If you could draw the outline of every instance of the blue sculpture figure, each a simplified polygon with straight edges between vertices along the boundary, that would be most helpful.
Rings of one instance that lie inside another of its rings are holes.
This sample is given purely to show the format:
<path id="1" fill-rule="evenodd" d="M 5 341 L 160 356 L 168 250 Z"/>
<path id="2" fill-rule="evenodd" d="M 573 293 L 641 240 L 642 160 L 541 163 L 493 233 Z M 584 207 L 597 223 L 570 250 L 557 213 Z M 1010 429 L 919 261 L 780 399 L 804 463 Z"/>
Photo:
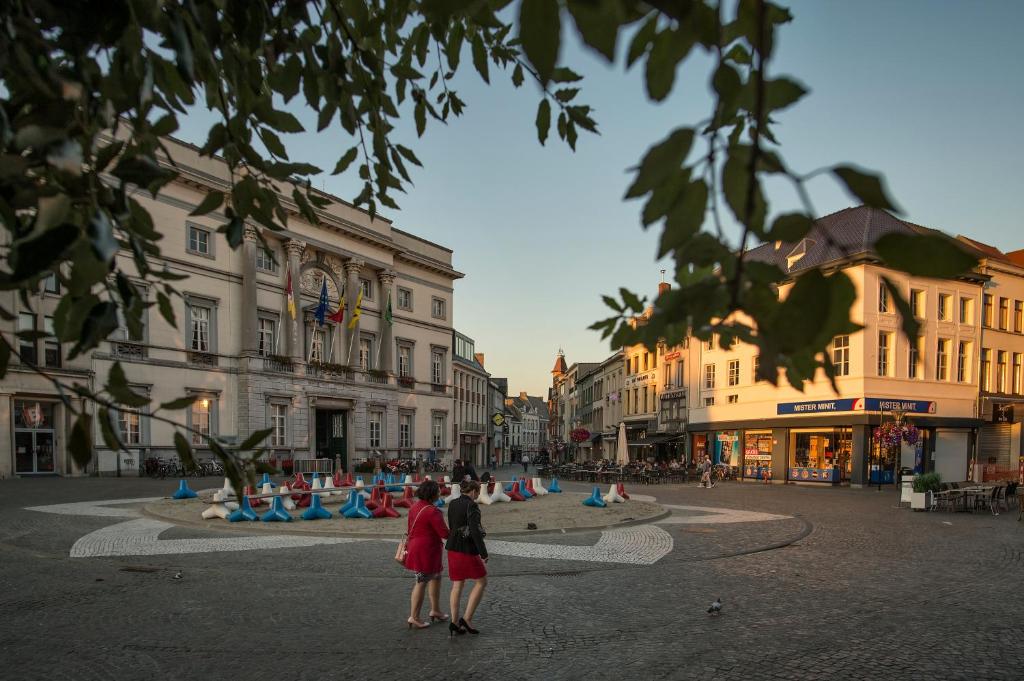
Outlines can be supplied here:
<path id="1" fill-rule="evenodd" d="M 434 503 L 434 505 L 440 508 L 440 507 L 444 507 L 445 503 L 444 499 L 439 497 Z"/>
<path id="2" fill-rule="evenodd" d="M 401 484 L 399 484 L 398 476 L 389 473 L 387 483 L 387 488 L 386 488 L 388 492 L 396 492 L 400 493 L 404 491 L 404 490 Z"/>
<path id="3" fill-rule="evenodd" d="M 227 518 L 228 522 L 255 521 L 259 519 L 258 514 L 252 509 L 248 495 L 243 495 L 239 508 L 230 513 Z"/>
<path id="4" fill-rule="evenodd" d="M 338 512 L 339 513 L 339 517 L 343 517 L 345 512 L 351 508 L 354 508 L 356 505 L 356 497 L 361 495 L 353 488 L 350 492 L 348 497 L 346 503 L 342 505 Z"/>
<path id="5" fill-rule="evenodd" d="M 282 496 L 275 496 L 271 504 L 271 508 L 260 518 L 262 522 L 290 522 L 292 518 L 283 507 Z"/>
<path id="6" fill-rule="evenodd" d="M 606 507 L 607 505 L 601 496 L 600 489 L 599 487 L 595 486 L 591 496 L 583 501 L 583 504 L 592 507 Z"/>
<path id="7" fill-rule="evenodd" d="M 257 484 L 257 489 L 262 489 L 262 486 L 267 484 L 271 485 L 271 488 L 276 488 L 277 484 L 273 482 L 270 478 L 269 473 L 264 473 L 262 478 L 258 485 Z"/>
<path id="8" fill-rule="evenodd" d="M 177 490 L 172 496 L 172 498 L 177 500 L 195 498 L 197 497 L 197 493 L 190 489 L 186 480 L 182 479 L 179 484 L 179 488 Z"/>
<path id="9" fill-rule="evenodd" d="M 559 486 L 557 478 L 552 478 L 550 486 L 548 488 L 548 493 L 563 493 Z"/>
<path id="10" fill-rule="evenodd" d="M 530 492 L 527 488 L 527 483 L 525 477 L 521 477 L 520 482 L 519 489 L 524 498 L 529 499 L 535 496 L 535 494 Z"/>
<path id="11" fill-rule="evenodd" d="M 342 515 L 346 518 L 352 519 L 359 518 L 372 518 L 372 512 L 366 507 L 364 498 L 361 494 L 353 493 L 354 494 L 349 496 L 355 496 L 355 504 L 343 511 Z"/>
<path id="12" fill-rule="evenodd" d="M 505 484 L 504 491 L 507 492 L 511 492 L 514 484 L 514 482 L 511 482 L 506 485 Z"/>
<path id="13" fill-rule="evenodd" d="M 332 519 L 332 513 L 323 507 L 320 494 L 313 494 L 309 508 L 300 515 L 303 520 Z"/>

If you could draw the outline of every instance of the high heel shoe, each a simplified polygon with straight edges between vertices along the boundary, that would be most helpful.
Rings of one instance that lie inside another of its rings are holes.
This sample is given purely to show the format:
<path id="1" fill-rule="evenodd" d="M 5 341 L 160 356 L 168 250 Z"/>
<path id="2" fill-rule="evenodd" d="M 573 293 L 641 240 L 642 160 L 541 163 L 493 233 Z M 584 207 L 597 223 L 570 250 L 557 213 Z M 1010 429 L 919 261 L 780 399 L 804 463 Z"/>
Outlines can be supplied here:
<path id="1" fill-rule="evenodd" d="M 420 622 L 411 618 L 407 619 L 408 628 L 411 629 L 415 628 L 418 629 L 422 629 L 430 627 L 429 623 Z"/>
<path id="2" fill-rule="evenodd" d="M 443 614 L 430 614 L 429 617 L 431 622 L 445 622 L 450 619 L 449 615 Z"/>
<path id="3" fill-rule="evenodd" d="M 479 634 L 479 630 L 473 628 L 466 622 L 464 618 L 460 618 L 458 624 L 459 628 L 470 634 L 475 635 Z"/>
<path id="4" fill-rule="evenodd" d="M 449 630 L 450 638 L 457 634 L 461 636 L 465 634 L 466 630 L 462 626 L 461 619 L 459 624 L 455 624 L 454 622 L 449 622 Z"/>

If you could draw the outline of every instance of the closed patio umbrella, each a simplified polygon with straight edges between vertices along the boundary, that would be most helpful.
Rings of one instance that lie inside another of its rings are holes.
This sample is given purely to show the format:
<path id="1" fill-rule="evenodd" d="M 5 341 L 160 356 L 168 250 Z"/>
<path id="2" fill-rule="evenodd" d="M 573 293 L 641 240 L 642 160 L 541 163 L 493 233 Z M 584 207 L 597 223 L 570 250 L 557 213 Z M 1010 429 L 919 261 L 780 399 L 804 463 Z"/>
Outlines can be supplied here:
<path id="1" fill-rule="evenodd" d="M 629 460 L 627 437 L 625 424 L 620 421 L 617 440 L 617 452 L 616 461 L 620 464 L 627 464 Z"/>

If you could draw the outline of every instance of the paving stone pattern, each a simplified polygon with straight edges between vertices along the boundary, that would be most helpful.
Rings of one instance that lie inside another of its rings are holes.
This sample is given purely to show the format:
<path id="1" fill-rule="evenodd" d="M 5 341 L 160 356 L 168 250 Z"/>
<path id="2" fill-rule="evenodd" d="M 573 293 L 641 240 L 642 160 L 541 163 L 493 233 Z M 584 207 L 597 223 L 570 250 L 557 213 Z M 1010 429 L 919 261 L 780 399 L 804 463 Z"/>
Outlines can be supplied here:
<path id="1" fill-rule="evenodd" d="M 167 481 L 90 479 L 0 481 L 0 647 L 4 652 L 4 679 L 166 679 L 224 677 L 256 680 L 369 678 L 468 679 L 485 674 L 509 680 L 634 678 L 649 679 L 1021 679 L 1024 529 L 1016 515 L 914 513 L 895 507 L 895 492 L 728 484 L 712 489 L 666 485 L 637 490 L 672 505 L 723 508 L 790 516 L 783 520 L 714 524 L 665 523 L 654 526 L 673 537 L 673 551 L 653 565 L 640 566 L 496 556 L 489 567 L 493 576 L 475 623 L 484 633 L 451 641 L 441 626 L 410 632 L 404 626 L 411 580 L 390 559 L 394 545 L 371 541 L 299 548 L 161 556 L 71 559 L 68 551 L 79 537 L 126 519 L 52 515 L 24 510 L 25 506 L 169 494 Z M 190 528 L 167 531 L 162 540 L 224 535 Z M 594 547 L 601 534 L 583 532 L 564 544 Z M 703 611 L 720 595 L 724 613 L 714 618 Z M 558 534 L 521 541 L 560 543 Z"/>

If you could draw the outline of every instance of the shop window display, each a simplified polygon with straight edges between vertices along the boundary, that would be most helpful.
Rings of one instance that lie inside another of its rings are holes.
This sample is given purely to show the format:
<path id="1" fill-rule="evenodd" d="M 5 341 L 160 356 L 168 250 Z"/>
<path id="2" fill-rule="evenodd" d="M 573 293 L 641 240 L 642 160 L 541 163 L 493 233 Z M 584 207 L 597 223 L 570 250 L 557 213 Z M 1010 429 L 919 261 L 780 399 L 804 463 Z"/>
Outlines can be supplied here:
<path id="1" fill-rule="evenodd" d="M 771 432 L 746 432 L 744 436 L 744 440 L 742 474 L 744 478 L 763 479 L 769 473 L 771 466 L 773 439 Z"/>
<path id="2" fill-rule="evenodd" d="M 789 480 L 796 481 L 839 483 L 848 480 L 851 472 L 852 444 L 852 429 L 834 429 L 834 430 L 815 432 L 791 432 L 791 442 Z"/>

